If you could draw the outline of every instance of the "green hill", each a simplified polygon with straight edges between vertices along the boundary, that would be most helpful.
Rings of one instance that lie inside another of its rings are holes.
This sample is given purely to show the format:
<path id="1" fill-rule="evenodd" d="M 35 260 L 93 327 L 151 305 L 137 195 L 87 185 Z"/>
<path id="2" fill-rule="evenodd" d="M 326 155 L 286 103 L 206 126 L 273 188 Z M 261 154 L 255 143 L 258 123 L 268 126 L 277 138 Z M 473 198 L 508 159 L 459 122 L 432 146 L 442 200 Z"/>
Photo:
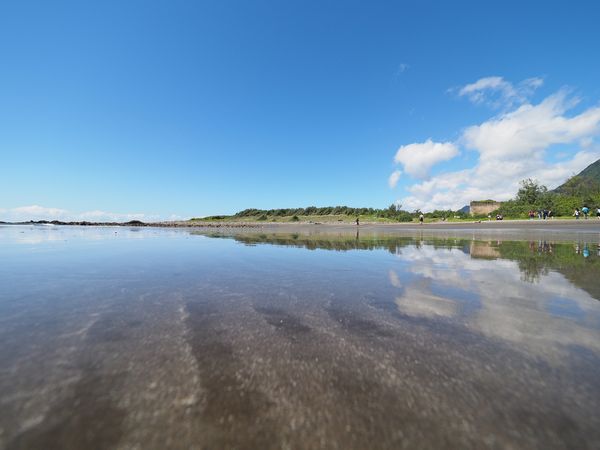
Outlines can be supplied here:
<path id="1" fill-rule="evenodd" d="M 587 167 L 578 174 L 570 178 L 564 183 L 556 188 L 553 192 L 566 195 L 577 196 L 593 195 L 600 192 L 600 159 Z"/>

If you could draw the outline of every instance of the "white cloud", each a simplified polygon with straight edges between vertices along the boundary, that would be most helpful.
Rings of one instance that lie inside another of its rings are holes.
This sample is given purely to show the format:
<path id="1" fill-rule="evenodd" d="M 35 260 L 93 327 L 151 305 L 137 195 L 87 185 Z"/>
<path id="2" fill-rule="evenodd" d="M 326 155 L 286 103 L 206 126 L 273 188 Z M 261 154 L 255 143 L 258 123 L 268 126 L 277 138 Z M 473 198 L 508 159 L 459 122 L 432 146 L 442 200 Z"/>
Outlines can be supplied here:
<path id="1" fill-rule="evenodd" d="M 147 220 L 153 220 L 147 215 L 143 213 L 115 213 L 98 210 L 89 211 L 78 214 L 79 220 L 94 221 L 100 221 L 121 222 L 134 220 L 138 220 L 142 221 Z M 155 215 L 150 217 L 156 217 Z"/>
<path id="2" fill-rule="evenodd" d="M 521 106 L 514 111 L 503 114 L 480 125 L 468 127 L 463 134 L 463 140 L 466 147 L 478 150 L 484 158 L 495 158 L 499 156 L 505 159 L 512 156 L 517 158 L 522 157 L 524 153 L 542 151 L 551 145 L 569 143 L 598 134 L 600 121 L 600 108 L 591 108 L 573 117 L 565 117 L 564 113 L 576 105 L 577 101 L 568 97 L 566 91 L 563 90 L 547 98 L 537 105 L 526 104 Z"/>
<path id="3" fill-rule="evenodd" d="M 509 95 L 513 93 L 512 83 L 506 82 L 502 77 L 495 76 L 489 77 L 482 78 L 473 83 L 466 85 L 459 91 L 459 95 L 472 97 L 472 100 L 477 101 L 481 99 L 480 95 L 486 90 L 496 90 L 507 91 Z"/>
<path id="4" fill-rule="evenodd" d="M 419 182 L 408 188 L 409 195 L 399 201 L 408 209 L 458 209 L 473 200 L 489 199 L 506 200 L 514 196 L 522 179 L 535 178 L 552 189 L 600 157 L 600 146 L 594 142 L 594 137 L 600 134 L 600 107 L 591 107 L 574 115 L 567 114 L 577 103 L 577 99 L 569 96 L 567 91 L 561 90 L 537 104 L 526 103 L 477 125 L 467 127 L 455 144 L 450 144 L 456 149 L 454 153 L 458 155 L 458 145 L 477 152 L 478 160 L 474 166 L 455 171 L 442 173 L 434 178 Z M 570 145 L 565 158 L 558 162 L 548 162 L 547 157 L 548 149 L 555 145 Z M 400 158 L 396 154 L 396 162 L 409 164 L 410 169 L 405 166 L 405 171 L 410 174 L 422 174 L 424 167 L 406 157 Z M 414 143 L 400 149 L 418 148 L 424 144 Z M 500 79 L 485 82 L 491 85 L 504 82 Z M 481 83 L 470 90 L 476 91 L 486 84 Z M 536 86 L 536 80 L 527 82 Z"/>
<path id="5" fill-rule="evenodd" d="M 530 78 L 523 81 L 515 85 L 498 76 L 491 76 L 482 78 L 459 89 L 458 94 L 460 96 L 466 97 L 474 103 L 478 104 L 485 103 L 495 107 L 499 107 L 504 106 L 508 107 L 525 102 L 534 92 L 535 90 L 543 85 L 543 79 L 538 77 Z"/>
<path id="6" fill-rule="evenodd" d="M 38 205 L 32 205 L 30 206 L 26 206 L 14 208 L 10 210 L 5 210 L 10 214 L 20 217 L 50 217 L 63 218 L 68 215 L 68 211 L 64 210 L 65 209 L 43 207 Z"/>
<path id="7" fill-rule="evenodd" d="M 396 170 L 389 176 L 388 183 L 388 184 L 390 188 L 394 188 L 397 184 L 402 173 L 400 170 Z"/>
<path id="8" fill-rule="evenodd" d="M 520 83 L 520 86 L 522 90 L 530 89 L 534 90 L 542 86 L 544 82 L 543 78 L 539 77 L 533 77 L 525 80 Z"/>
<path id="9" fill-rule="evenodd" d="M 422 143 L 415 143 L 403 146 L 398 149 L 394 159 L 396 163 L 402 164 L 405 172 L 417 178 L 427 178 L 430 168 L 439 163 L 453 158 L 459 154 L 458 148 L 455 144 L 447 142 L 445 143 L 434 142 L 430 139 Z"/>
<path id="10" fill-rule="evenodd" d="M 116 213 L 97 210 L 89 211 L 81 213 L 74 213 L 64 209 L 32 205 L 6 209 L 0 209 L 0 220 L 10 222 L 17 222 L 35 220 L 83 221 L 104 222 L 125 222 L 133 220 L 148 221 L 154 221 L 161 219 L 158 215 L 149 215 L 142 213 Z"/>

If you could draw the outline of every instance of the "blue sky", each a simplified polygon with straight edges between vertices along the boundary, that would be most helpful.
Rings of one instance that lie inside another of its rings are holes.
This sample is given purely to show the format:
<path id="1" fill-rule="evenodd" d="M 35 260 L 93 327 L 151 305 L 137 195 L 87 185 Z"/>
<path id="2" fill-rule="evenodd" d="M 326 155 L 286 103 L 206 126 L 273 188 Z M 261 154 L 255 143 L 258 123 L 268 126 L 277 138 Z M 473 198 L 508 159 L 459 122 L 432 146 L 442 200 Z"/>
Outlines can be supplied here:
<path id="1" fill-rule="evenodd" d="M 249 207 L 264 208 L 337 205 L 385 207 L 396 200 L 408 209 L 459 206 L 479 197 L 509 198 L 525 173 L 552 185 L 600 157 L 597 139 L 600 129 L 600 60 L 598 56 L 600 7 L 597 2 L 486 2 L 172 1 L 35 2 L 25 0 L 0 2 L 0 218 L 168 218 L 230 213 Z"/>

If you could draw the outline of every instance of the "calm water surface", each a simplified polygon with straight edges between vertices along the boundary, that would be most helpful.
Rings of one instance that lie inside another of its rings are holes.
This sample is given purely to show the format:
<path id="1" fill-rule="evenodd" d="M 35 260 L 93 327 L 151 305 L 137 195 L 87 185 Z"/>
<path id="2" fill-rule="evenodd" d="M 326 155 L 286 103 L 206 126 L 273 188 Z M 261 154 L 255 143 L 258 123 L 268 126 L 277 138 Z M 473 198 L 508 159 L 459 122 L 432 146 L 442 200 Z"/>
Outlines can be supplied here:
<path id="1" fill-rule="evenodd" d="M 600 448 L 600 263 L 598 234 L 591 233 L 560 240 L 543 235 L 510 241 L 461 235 L 346 233 L 215 233 L 185 230 L 27 226 L 0 226 L 0 449 L 212 448 Z"/>

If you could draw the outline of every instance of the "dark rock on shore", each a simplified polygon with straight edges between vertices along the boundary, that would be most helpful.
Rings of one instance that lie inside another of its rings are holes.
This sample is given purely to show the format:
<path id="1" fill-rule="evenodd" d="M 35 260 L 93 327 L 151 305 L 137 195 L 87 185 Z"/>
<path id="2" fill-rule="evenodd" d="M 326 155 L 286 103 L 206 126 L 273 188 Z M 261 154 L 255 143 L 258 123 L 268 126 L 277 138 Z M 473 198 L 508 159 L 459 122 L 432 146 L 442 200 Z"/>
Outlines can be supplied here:
<path id="1" fill-rule="evenodd" d="M 36 221 L 32 220 L 21 222 L 0 222 L 9 225 L 45 225 L 68 226 L 116 226 L 139 227 L 155 227 L 178 228 L 239 228 L 256 228 L 262 226 L 258 224 L 248 223 L 201 223 L 189 221 L 154 222 L 146 223 L 138 220 L 134 220 L 126 222 L 99 222 L 77 221 L 72 221 L 68 222 L 55 220 L 51 221 L 45 220 Z"/>

